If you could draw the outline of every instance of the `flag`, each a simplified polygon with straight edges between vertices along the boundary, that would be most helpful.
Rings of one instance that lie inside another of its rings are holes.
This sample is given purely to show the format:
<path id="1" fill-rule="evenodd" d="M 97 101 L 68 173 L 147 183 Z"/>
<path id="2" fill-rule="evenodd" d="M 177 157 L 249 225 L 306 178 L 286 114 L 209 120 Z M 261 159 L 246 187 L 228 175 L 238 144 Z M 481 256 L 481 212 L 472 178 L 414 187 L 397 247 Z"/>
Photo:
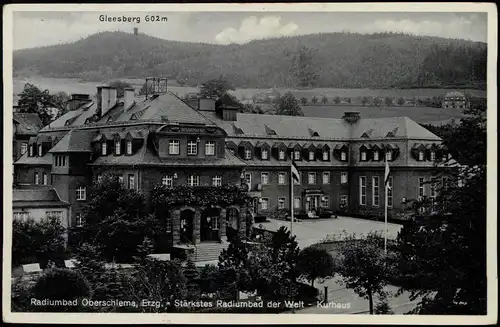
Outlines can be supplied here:
<path id="1" fill-rule="evenodd" d="M 390 170 L 389 167 L 388 162 L 389 161 L 385 160 L 385 173 L 384 182 L 385 186 L 388 186 L 390 174 Z"/>
<path id="2" fill-rule="evenodd" d="M 300 177 L 299 173 L 298 168 L 295 163 L 296 162 L 292 161 L 291 172 L 293 180 L 296 180 L 294 181 L 298 182 L 300 181 Z"/>

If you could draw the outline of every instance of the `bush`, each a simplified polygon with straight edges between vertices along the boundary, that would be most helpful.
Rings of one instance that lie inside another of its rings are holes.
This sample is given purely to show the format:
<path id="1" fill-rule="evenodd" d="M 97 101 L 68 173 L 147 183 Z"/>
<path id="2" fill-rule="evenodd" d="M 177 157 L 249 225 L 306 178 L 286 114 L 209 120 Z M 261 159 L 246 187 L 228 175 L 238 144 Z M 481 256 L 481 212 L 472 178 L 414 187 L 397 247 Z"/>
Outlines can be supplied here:
<path id="1" fill-rule="evenodd" d="M 297 294 L 296 302 L 297 301 L 304 301 L 304 303 L 315 303 L 318 299 L 319 294 L 319 290 L 316 288 L 306 284 L 302 283 L 298 283 Z"/>
<path id="2" fill-rule="evenodd" d="M 300 274 L 308 280 L 311 281 L 311 286 L 314 287 L 314 281 L 318 278 L 322 278 L 331 277 L 334 273 L 334 264 L 332 256 L 323 248 L 316 246 L 309 246 L 300 251 L 298 261 L 298 269 Z"/>

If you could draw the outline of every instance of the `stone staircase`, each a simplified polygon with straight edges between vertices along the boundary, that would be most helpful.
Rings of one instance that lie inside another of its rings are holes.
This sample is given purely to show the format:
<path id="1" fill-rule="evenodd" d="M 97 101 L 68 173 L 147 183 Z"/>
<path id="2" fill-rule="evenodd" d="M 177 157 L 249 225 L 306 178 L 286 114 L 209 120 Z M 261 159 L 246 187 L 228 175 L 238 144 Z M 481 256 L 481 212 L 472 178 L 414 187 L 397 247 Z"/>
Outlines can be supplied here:
<path id="1" fill-rule="evenodd" d="M 220 255 L 223 250 L 228 248 L 229 243 L 200 243 L 196 245 L 194 253 L 193 260 L 194 262 L 207 261 L 217 261 Z"/>

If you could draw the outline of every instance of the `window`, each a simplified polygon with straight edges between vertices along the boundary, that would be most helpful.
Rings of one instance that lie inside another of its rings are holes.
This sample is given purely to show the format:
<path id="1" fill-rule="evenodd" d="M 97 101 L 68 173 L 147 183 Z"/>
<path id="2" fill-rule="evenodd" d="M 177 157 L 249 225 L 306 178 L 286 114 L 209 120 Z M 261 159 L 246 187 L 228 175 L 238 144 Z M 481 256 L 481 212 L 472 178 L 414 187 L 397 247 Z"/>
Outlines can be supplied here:
<path id="1" fill-rule="evenodd" d="M 34 174 L 34 184 L 38 184 L 40 183 L 39 174 L 40 173 L 36 172 Z"/>
<path id="2" fill-rule="evenodd" d="M 294 179 L 293 181 L 294 185 L 299 185 L 301 184 L 302 176 L 302 175 L 299 171 L 299 180 L 297 181 Z"/>
<path id="3" fill-rule="evenodd" d="M 300 160 L 300 151 L 296 150 L 294 152 L 294 160 Z"/>
<path id="4" fill-rule="evenodd" d="M 373 178 L 372 176 L 372 206 L 377 207 L 378 207 L 380 203 L 379 202 L 380 198 L 379 194 L 380 184 L 380 180 L 378 176 L 374 176 Z"/>
<path id="5" fill-rule="evenodd" d="M 465 186 L 465 180 L 463 178 L 459 178 L 457 183 L 457 187 L 461 188 Z"/>
<path id="6" fill-rule="evenodd" d="M 216 155 L 215 154 L 215 141 L 207 141 L 205 144 L 205 155 L 210 156 Z"/>
<path id="7" fill-rule="evenodd" d="M 43 144 L 39 144 L 38 147 L 38 156 L 43 156 L 42 145 Z"/>
<path id="8" fill-rule="evenodd" d="M 313 161 L 315 159 L 314 156 L 314 151 L 309 151 L 309 161 Z"/>
<path id="9" fill-rule="evenodd" d="M 269 177 L 268 173 L 261 173 L 261 184 L 263 185 L 267 185 L 269 182 Z"/>
<path id="10" fill-rule="evenodd" d="M 295 209 L 299 209 L 301 206 L 301 197 L 299 196 L 295 196 L 294 199 L 294 207 Z"/>
<path id="11" fill-rule="evenodd" d="M 118 176 L 118 180 L 120 184 L 124 184 L 124 179 L 123 175 L 119 175 L 121 176 Z"/>
<path id="12" fill-rule="evenodd" d="M 442 187 L 445 189 L 449 188 L 448 187 L 448 179 L 449 181 L 448 177 L 443 177 L 442 180 Z"/>
<path id="13" fill-rule="evenodd" d="M 127 154 L 130 155 L 132 154 L 132 141 L 128 140 L 127 143 Z"/>
<path id="14" fill-rule="evenodd" d="M 421 201 L 425 195 L 424 183 L 425 183 L 424 179 L 423 177 L 419 177 L 418 180 L 418 200 Z"/>
<path id="15" fill-rule="evenodd" d="M 83 225 L 83 217 L 82 213 L 77 213 L 76 216 L 76 227 L 82 227 Z"/>
<path id="16" fill-rule="evenodd" d="M 43 173 L 42 176 L 43 181 L 43 185 L 47 185 L 48 183 L 48 178 L 46 173 Z"/>
<path id="17" fill-rule="evenodd" d="M 131 189 L 135 189 L 135 175 L 131 174 L 129 174 L 128 177 L 128 188 Z"/>
<path id="18" fill-rule="evenodd" d="M 173 228 L 172 224 L 172 220 L 171 218 L 167 218 L 165 221 L 166 233 L 172 233 Z"/>
<path id="19" fill-rule="evenodd" d="M 316 173 L 309 173 L 308 176 L 308 184 L 316 184 Z"/>
<path id="20" fill-rule="evenodd" d="M 387 206 L 391 208 L 393 207 L 393 177 L 391 176 L 389 176 L 387 191 Z"/>
<path id="21" fill-rule="evenodd" d="M 46 211 L 46 218 L 50 219 L 51 218 L 55 218 L 59 220 L 60 222 L 62 219 L 62 211 Z"/>
<path id="22" fill-rule="evenodd" d="M 341 161 L 347 161 L 347 155 L 345 151 L 342 151 L 341 154 Z"/>
<path id="23" fill-rule="evenodd" d="M 282 185 L 286 184 L 286 173 L 282 172 L 281 171 L 278 175 L 278 184 Z"/>
<path id="24" fill-rule="evenodd" d="M 76 200 L 81 201 L 87 200 L 86 199 L 86 188 L 87 187 L 81 186 L 77 188 L 76 192 L 77 196 Z"/>
<path id="25" fill-rule="evenodd" d="M 263 210 L 267 210 L 269 207 L 269 199 L 267 198 L 261 198 L 261 209 Z"/>
<path id="26" fill-rule="evenodd" d="M 62 156 L 62 166 L 66 166 L 66 156 Z"/>
<path id="27" fill-rule="evenodd" d="M 436 198 L 437 194 L 436 189 L 436 184 L 437 183 L 433 182 L 431 183 L 430 184 L 430 197 L 432 198 Z"/>
<path id="28" fill-rule="evenodd" d="M 346 184 L 348 180 L 348 176 L 347 172 L 341 172 L 341 184 Z"/>
<path id="29" fill-rule="evenodd" d="M 246 182 L 248 185 L 252 185 L 252 174 L 250 173 L 245 173 L 245 178 Z"/>
<path id="30" fill-rule="evenodd" d="M 26 221 L 30 218 L 29 216 L 29 212 L 14 212 L 13 215 L 14 220 L 22 221 Z"/>
<path id="31" fill-rule="evenodd" d="M 329 159 L 329 152 L 327 151 L 323 151 L 322 156 L 323 161 L 328 161 Z"/>
<path id="32" fill-rule="evenodd" d="M 27 151 L 28 147 L 27 143 L 22 143 L 21 146 L 21 155 L 24 155 Z"/>
<path id="33" fill-rule="evenodd" d="M 268 158 L 268 150 L 264 149 L 263 149 L 261 153 L 261 159 L 263 160 L 267 160 Z"/>
<path id="34" fill-rule="evenodd" d="M 280 151 L 279 149 L 279 160 L 285 160 L 285 152 L 282 148 Z"/>
<path id="35" fill-rule="evenodd" d="M 116 140 L 115 143 L 115 153 L 116 155 L 120 155 L 121 153 L 121 140 Z"/>
<path id="36" fill-rule="evenodd" d="M 278 209 L 284 209 L 285 207 L 285 197 L 279 197 L 278 200 Z"/>
<path id="37" fill-rule="evenodd" d="M 173 187 L 173 176 L 165 175 L 162 178 L 162 185 L 169 187 Z"/>
<path id="38" fill-rule="evenodd" d="M 102 176 L 103 175 L 99 174 L 97 176 L 97 181 L 99 184 L 102 180 Z"/>
<path id="39" fill-rule="evenodd" d="M 30 157 L 34 156 L 34 145 L 31 145 L 29 149 L 29 156 L 32 156 Z"/>
<path id="40" fill-rule="evenodd" d="M 246 160 L 250 160 L 252 156 L 251 155 L 251 150 L 247 148 L 245 150 L 244 157 Z"/>
<path id="41" fill-rule="evenodd" d="M 323 172 L 322 177 L 322 183 L 325 184 L 329 184 L 330 182 L 330 173 L 328 172 Z"/>
<path id="42" fill-rule="evenodd" d="M 363 151 L 361 153 L 361 161 L 366 161 L 367 159 L 366 153 L 367 152 Z"/>
<path id="43" fill-rule="evenodd" d="M 374 151 L 373 156 L 373 160 L 375 161 L 379 161 L 379 151 Z"/>
<path id="44" fill-rule="evenodd" d="M 323 196 L 321 199 L 321 207 L 325 208 L 329 208 L 330 206 L 330 197 L 328 196 Z"/>
<path id="45" fill-rule="evenodd" d="M 386 160 L 388 161 L 392 161 L 392 151 L 387 151 L 385 155 L 386 156 Z"/>
<path id="46" fill-rule="evenodd" d="M 187 182 L 188 186 L 199 186 L 199 176 L 197 175 L 189 175 L 187 179 Z"/>
<path id="47" fill-rule="evenodd" d="M 430 159 L 431 161 L 435 161 L 436 159 L 436 153 L 433 151 L 431 151 L 430 154 Z"/>
<path id="48" fill-rule="evenodd" d="M 219 230 L 220 228 L 220 221 L 218 216 L 215 215 L 209 218 L 211 218 L 211 226 L 212 230 Z"/>
<path id="49" fill-rule="evenodd" d="M 107 143 L 105 142 L 104 141 L 101 145 L 101 151 L 102 155 L 107 155 Z"/>
<path id="50" fill-rule="evenodd" d="M 366 176 L 360 176 L 360 183 L 359 187 L 360 193 L 360 205 L 366 205 Z"/>
<path id="51" fill-rule="evenodd" d="M 348 203 L 348 195 L 341 195 L 340 200 L 340 207 L 342 208 L 346 208 Z"/>
<path id="52" fill-rule="evenodd" d="M 188 141 L 187 146 L 187 155 L 197 155 L 198 151 L 198 144 L 196 140 L 190 140 L 192 141 Z"/>
<path id="53" fill-rule="evenodd" d="M 180 148 L 179 141 L 177 140 L 170 140 L 169 143 L 169 154 L 172 155 L 178 155 L 180 152 Z"/>
<path id="54" fill-rule="evenodd" d="M 216 187 L 222 186 L 222 176 L 218 175 L 212 177 L 212 185 L 214 186 L 218 186 Z"/>
<path id="55" fill-rule="evenodd" d="M 423 161 L 424 159 L 424 153 L 423 151 L 419 151 L 418 158 L 419 161 Z"/>

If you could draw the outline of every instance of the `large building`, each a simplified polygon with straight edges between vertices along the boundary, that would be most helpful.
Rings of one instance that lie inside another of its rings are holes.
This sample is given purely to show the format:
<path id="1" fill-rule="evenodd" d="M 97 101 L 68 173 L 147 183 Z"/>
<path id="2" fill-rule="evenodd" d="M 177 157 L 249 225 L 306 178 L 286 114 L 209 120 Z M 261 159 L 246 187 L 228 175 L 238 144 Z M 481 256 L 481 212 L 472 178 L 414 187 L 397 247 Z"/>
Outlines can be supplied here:
<path id="1" fill-rule="evenodd" d="M 36 136 L 30 138 L 28 151 L 15 163 L 17 184 L 25 188 L 35 184 L 46 184 L 55 190 L 62 201 L 70 204 L 69 225 L 76 226 L 82 223 L 82 213 L 91 193 L 92 183 L 104 172 L 112 170 L 122 180 L 126 187 L 141 190 L 149 199 L 155 186 L 160 183 L 170 186 L 185 185 L 197 186 L 247 183 L 250 194 L 254 199 L 251 206 L 256 213 L 267 212 L 275 208 L 289 208 L 292 203 L 297 211 L 313 213 L 321 207 L 352 213 L 382 214 L 384 209 L 384 157 L 389 161 L 392 176 L 390 180 L 391 190 L 388 195 L 389 213 L 393 218 L 407 210 L 407 200 L 436 195 L 435 188 L 426 183 L 438 167 L 444 168 L 448 155 L 439 138 L 407 117 L 383 118 L 363 118 L 357 113 L 346 113 L 342 119 L 334 119 L 251 114 L 238 113 L 238 107 L 225 96 L 212 105 L 205 100 L 189 105 L 170 92 L 137 98 L 132 89 L 126 89 L 123 99 L 118 99 L 116 89 L 106 86 L 99 86 L 95 98 L 80 94 L 73 95 L 69 105 L 72 110 L 41 130 Z M 168 219 L 173 233 L 168 236 L 173 244 L 188 242 L 196 243 L 221 240 L 226 234 L 225 228 L 229 225 L 243 233 L 246 229 L 243 208 L 223 208 L 215 214 L 204 214 L 203 208 L 187 208 L 176 208 Z M 294 200 L 290 199 L 290 168 L 292 159 L 296 161 L 301 173 L 301 180 L 294 188 Z"/>
<path id="2" fill-rule="evenodd" d="M 445 94 L 445 95 L 442 102 L 442 107 L 445 108 L 455 108 L 464 109 L 469 108 L 469 101 L 465 95 L 463 93 L 455 91 L 453 91 Z"/>

